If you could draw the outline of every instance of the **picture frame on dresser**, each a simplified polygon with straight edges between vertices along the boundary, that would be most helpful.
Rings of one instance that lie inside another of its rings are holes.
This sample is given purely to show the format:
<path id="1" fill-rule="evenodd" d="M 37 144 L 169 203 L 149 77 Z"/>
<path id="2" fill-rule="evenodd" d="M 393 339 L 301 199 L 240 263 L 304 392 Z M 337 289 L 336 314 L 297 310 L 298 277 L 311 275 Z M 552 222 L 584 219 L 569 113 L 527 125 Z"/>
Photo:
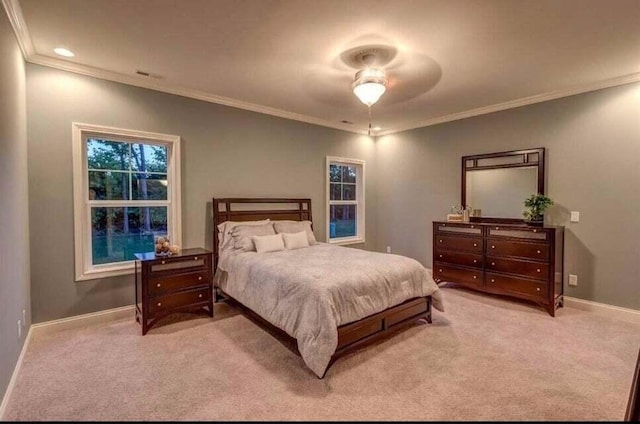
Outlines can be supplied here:
<path id="1" fill-rule="evenodd" d="M 471 198 L 477 203 L 469 206 L 489 212 L 487 216 L 473 217 L 467 222 L 433 221 L 433 277 L 438 282 L 448 282 L 479 291 L 529 301 L 542 307 L 553 317 L 557 309 L 563 305 L 564 257 L 564 226 L 550 225 L 530 226 L 518 217 L 525 198 L 533 192 L 545 194 L 545 148 L 535 148 L 462 157 L 462 176 L 461 193 L 462 205 L 468 205 Z"/>

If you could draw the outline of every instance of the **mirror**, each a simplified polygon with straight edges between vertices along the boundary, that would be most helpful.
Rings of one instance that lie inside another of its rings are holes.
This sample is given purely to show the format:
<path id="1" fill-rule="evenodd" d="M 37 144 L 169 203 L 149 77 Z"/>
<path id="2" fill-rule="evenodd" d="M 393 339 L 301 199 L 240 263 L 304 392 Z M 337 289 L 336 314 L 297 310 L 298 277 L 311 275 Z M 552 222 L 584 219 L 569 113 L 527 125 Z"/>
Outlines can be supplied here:
<path id="1" fill-rule="evenodd" d="M 523 221 L 522 213 L 525 209 L 523 201 L 532 194 L 539 193 L 544 194 L 544 164 L 545 152 L 544 148 L 533 149 L 468 156 L 462 157 L 462 205 L 469 205 L 472 210 L 472 221 Z M 480 216 L 473 212 L 480 210 Z"/>

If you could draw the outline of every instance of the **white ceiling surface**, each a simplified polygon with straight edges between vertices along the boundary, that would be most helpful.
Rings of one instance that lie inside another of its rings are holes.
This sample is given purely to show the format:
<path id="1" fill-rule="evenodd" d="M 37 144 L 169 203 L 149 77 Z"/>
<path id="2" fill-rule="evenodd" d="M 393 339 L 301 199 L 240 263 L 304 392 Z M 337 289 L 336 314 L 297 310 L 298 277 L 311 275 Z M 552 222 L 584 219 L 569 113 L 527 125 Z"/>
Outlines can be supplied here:
<path id="1" fill-rule="evenodd" d="M 566 92 L 623 76 L 636 78 L 640 70 L 640 0 L 339 0 L 18 0 L 36 54 L 129 76 L 142 82 L 146 78 L 134 75 L 136 68 L 162 76 L 153 84 L 187 93 L 199 93 L 253 110 L 265 109 L 269 113 L 355 131 L 365 130 L 369 123 L 367 108 L 353 95 L 351 86 L 356 70 L 339 58 L 342 52 L 355 47 L 374 44 L 393 46 L 398 54 L 384 67 L 389 77 L 388 90 L 372 109 L 373 126 L 382 126 L 382 133 L 417 127 L 425 123 L 451 119 L 466 112 L 551 93 Z M 57 58 L 52 49 L 63 45 L 76 53 L 74 59 Z M 353 121 L 353 125 L 340 124 L 342 120 Z"/>

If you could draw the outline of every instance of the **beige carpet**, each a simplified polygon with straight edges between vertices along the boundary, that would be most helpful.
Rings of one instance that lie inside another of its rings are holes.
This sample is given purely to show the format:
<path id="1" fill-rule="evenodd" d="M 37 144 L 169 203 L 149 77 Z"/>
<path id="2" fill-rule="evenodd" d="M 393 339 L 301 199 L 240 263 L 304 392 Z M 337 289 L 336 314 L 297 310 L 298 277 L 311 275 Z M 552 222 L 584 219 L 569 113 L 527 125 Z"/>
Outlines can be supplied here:
<path id="1" fill-rule="evenodd" d="M 640 339 L 640 326 L 565 307 L 553 319 L 536 306 L 459 289 L 444 288 L 446 313 L 435 311 L 434 324 L 414 326 L 392 338 L 337 360 L 322 381 L 306 368 L 302 360 L 254 323 L 225 304 L 216 304 L 216 319 L 184 314 L 142 337 L 133 319 L 64 331 L 32 339 L 5 416 L 9 420 L 619 420 L 623 419 Z"/>

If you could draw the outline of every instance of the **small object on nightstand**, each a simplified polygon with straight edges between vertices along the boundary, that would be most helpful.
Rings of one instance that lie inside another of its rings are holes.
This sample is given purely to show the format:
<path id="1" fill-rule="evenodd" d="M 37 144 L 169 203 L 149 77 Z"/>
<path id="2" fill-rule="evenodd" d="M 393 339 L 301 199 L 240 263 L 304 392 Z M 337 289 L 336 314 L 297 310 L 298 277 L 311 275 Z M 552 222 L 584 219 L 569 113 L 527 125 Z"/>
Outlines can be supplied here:
<path id="1" fill-rule="evenodd" d="M 135 253 L 135 279 L 136 321 L 140 322 L 143 336 L 160 319 L 175 312 L 205 312 L 213 318 L 212 251 L 200 248 L 178 250 L 175 254 L 169 252 L 169 256 L 158 255 L 155 251 L 146 253 Z"/>

